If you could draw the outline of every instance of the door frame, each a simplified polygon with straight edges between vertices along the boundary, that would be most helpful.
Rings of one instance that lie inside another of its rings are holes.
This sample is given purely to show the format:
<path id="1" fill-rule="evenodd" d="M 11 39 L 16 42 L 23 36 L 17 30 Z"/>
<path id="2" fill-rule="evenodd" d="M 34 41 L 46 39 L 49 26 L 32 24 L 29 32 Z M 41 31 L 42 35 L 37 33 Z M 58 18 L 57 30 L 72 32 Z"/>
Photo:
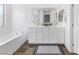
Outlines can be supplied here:
<path id="1" fill-rule="evenodd" d="M 79 44 L 79 39 L 78 34 L 79 36 L 78 32 L 79 34 L 79 23 L 78 25 L 79 21 L 78 22 L 79 18 L 79 4 L 74 4 L 74 52 L 77 54 L 79 54 L 79 46 L 78 42 Z"/>
<path id="2" fill-rule="evenodd" d="M 70 7 L 70 51 L 71 49 L 70 53 L 73 53 L 74 51 L 74 4 L 71 4 Z"/>

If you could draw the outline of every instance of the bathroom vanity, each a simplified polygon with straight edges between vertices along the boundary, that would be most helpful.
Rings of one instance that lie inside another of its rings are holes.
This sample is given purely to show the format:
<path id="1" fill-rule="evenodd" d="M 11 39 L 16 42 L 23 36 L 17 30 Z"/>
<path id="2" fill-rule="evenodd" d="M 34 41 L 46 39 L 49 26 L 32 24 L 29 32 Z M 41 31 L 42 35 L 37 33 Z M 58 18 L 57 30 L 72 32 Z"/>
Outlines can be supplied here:
<path id="1" fill-rule="evenodd" d="M 64 31 L 65 33 L 64 27 L 59 26 L 61 25 L 58 26 L 58 23 L 61 22 L 61 24 L 63 20 L 63 16 L 64 10 L 63 9 L 61 10 L 60 11 L 58 14 L 55 8 L 43 8 L 37 9 L 39 8 L 35 8 L 31 11 L 33 11 L 33 18 L 32 22 L 37 26 L 32 26 L 28 28 L 29 32 L 28 33 L 28 42 L 32 44 L 64 44 L 64 35 L 65 37 L 64 33 L 65 35 Z"/>
<path id="2" fill-rule="evenodd" d="M 59 28 L 45 27 L 29 27 L 28 38 L 28 42 L 32 44 L 63 44 L 64 42 L 64 28 Z"/>

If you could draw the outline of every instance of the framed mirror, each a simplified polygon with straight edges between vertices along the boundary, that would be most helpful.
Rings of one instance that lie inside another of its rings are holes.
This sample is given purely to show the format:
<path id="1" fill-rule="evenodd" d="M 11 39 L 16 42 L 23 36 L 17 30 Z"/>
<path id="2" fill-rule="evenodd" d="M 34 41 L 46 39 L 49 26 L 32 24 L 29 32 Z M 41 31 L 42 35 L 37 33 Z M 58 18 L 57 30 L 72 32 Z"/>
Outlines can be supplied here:
<path id="1" fill-rule="evenodd" d="M 55 13 L 56 15 L 56 9 L 54 8 L 34 8 L 32 9 L 32 13 L 33 23 L 37 24 L 35 25 L 48 26 L 52 26 L 52 24 L 55 24 L 56 17 Z"/>
<path id="2" fill-rule="evenodd" d="M 63 21 L 64 9 L 60 11 L 58 17 L 58 21 L 61 22 Z"/>

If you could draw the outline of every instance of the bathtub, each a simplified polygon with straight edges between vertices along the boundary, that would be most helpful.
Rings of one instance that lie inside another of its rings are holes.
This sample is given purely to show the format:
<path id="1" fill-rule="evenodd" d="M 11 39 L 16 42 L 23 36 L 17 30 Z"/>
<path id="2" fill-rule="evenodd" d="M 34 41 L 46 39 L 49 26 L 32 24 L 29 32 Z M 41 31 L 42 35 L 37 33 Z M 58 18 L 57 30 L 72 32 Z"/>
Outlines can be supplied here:
<path id="1" fill-rule="evenodd" d="M 19 33 L 9 33 L 4 35 L 0 35 L 0 55 L 12 55 L 26 40 L 27 42 L 26 35 L 21 33 L 21 32 Z"/>

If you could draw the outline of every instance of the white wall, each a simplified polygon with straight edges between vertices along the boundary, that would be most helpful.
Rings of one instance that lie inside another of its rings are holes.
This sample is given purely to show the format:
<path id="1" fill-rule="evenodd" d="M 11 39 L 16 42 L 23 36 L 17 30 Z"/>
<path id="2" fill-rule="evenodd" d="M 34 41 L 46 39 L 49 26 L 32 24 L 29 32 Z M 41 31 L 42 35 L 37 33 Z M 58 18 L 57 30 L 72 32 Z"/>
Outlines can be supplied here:
<path id="1" fill-rule="evenodd" d="M 32 23 L 29 23 L 29 19 L 30 21 L 29 17 L 30 19 L 29 10 L 27 11 L 26 7 L 23 5 L 12 5 L 12 27 L 11 28 L 13 32 L 26 31 L 27 31 L 28 24 L 29 25 Z"/>

